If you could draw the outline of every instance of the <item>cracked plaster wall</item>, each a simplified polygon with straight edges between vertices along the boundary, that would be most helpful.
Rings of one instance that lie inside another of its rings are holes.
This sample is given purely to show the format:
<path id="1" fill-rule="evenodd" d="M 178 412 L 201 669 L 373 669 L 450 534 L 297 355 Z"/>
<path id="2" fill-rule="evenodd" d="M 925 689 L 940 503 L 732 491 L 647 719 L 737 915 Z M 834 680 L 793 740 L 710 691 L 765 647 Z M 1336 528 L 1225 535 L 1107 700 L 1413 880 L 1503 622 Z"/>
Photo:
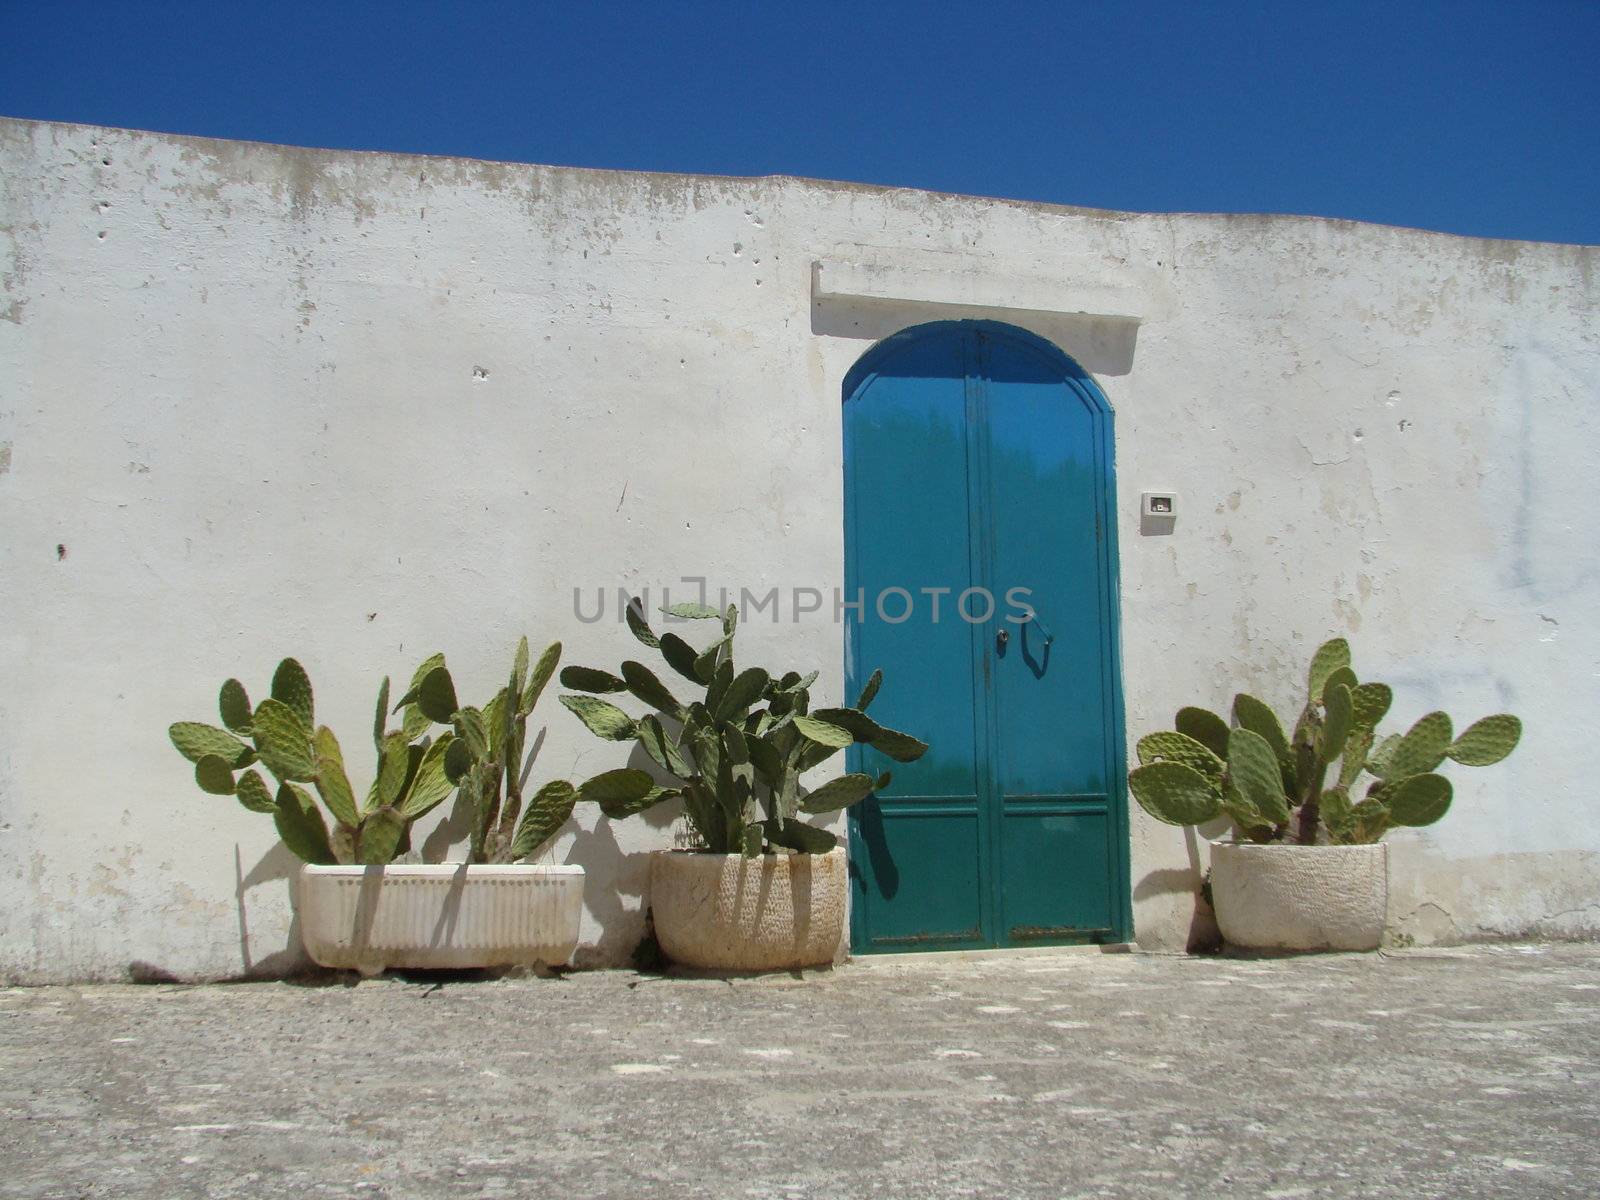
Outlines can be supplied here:
<path id="1" fill-rule="evenodd" d="M 1582 724 L 1600 705 L 1599 569 L 1589 474 L 1600 459 L 1596 249 L 1496 242 L 1308 218 L 1120 214 L 781 178 L 705 179 L 310 150 L 3 120 L 0 141 L 0 725 L 0 975 L 26 980 L 117 977 L 130 969 L 200 978 L 288 970 L 300 961 L 287 884 L 292 863 L 264 819 L 198 792 L 163 734 L 171 719 L 210 717 L 217 682 L 236 673 L 259 692 L 281 654 L 301 657 L 356 766 L 377 680 L 443 648 L 466 692 L 490 694 L 518 633 L 565 640 L 568 662 L 613 662 L 627 635 L 572 619 L 572 586 L 662 586 L 690 574 L 753 588 L 839 585 L 842 567 L 839 383 L 884 325 L 939 316 L 915 305 L 823 313 L 811 303 L 814 262 L 885 262 L 988 295 L 1013 277 L 1134 295 L 1144 321 L 1137 331 L 988 310 L 1046 333 L 1095 371 L 1116 412 L 1125 687 L 1130 741 L 1190 702 L 1222 709 L 1239 687 L 1289 708 L 1311 647 L 1333 633 L 1351 637 L 1358 670 L 1394 682 L 1398 722 L 1441 705 L 1463 719 L 1510 707 L 1529 725 L 1519 754 L 1494 770 L 1456 771 L 1456 809 L 1435 829 L 1395 835 L 1392 922 L 1403 940 L 1594 935 L 1600 928 L 1600 824 Z M 646 851 L 671 837 L 659 824 L 596 825 L 589 815 L 556 842 L 553 858 L 589 867 L 582 962 L 622 962 L 639 937 Z M 1141 943 L 1179 949 L 1206 929 L 1193 897 L 1204 845 L 1134 814 L 1134 913 Z M 827 695 L 840 689 L 841 637 L 830 619 L 751 624 L 742 639 L 756 660 L 817 663 Z M 583 774 L 611 765 L 616 756 L 549 707 L 541 775 Z M 1139 536 L 1139 491 L 1175 489 L 1180 513 L 1171 536 Z"/>

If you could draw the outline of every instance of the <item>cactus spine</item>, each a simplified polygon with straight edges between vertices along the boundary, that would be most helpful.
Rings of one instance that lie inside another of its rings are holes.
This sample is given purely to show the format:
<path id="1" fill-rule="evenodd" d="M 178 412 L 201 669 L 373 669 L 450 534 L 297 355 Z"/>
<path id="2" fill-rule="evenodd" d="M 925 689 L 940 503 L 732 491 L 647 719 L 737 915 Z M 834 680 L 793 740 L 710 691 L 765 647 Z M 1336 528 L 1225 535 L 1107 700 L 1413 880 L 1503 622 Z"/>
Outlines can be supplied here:
<path id="1" fill-rule="evenodd" d="M 630 630 L 641 644 L 660 653 L 667 666 L 700 694 L 685 702 L 642 662 L 624 661 L 618 674 L 571 666 L 561 672 L 561 684 L 574 690 L 559 699 L 599 738 L 637 742 L 672 784 L 658 787 L 648 772 L 620 770 L 595 778 L 578 789 L 578 799 L 597 802 L 606 816 L 617 819 L 681 798 L 686 818 L 707 851 L 753 856 L 781 849 L 802 853 L 824 853 L 837 843 L 834 834 L 799 820 L 800 815 L 832 812 L 858 802 L 889 784 L 891 774 L 846 773 L 802 797 L 799 776 L 853 743 L 867 744 L 897 762 L 916 761 L 928 748 L 916 737 L 881 726 L 865 713 L 882 683 L 882 672 L 875 672 L 854 707 L 811 709 L 809 688 L 818 676 L 789 672 L 777 678 L 758 666 L 737 671 L 734 660 L 737 607 L 723 613 L 702 604 L 678 604 L 661 610 L 675 619 L 721 620 L 721 634 L 699 651 L 671 632 L 657 635 L 647 621 L 641 600 L 632 600 L 625 611 Z M 638 719 L 596 694 L 626 692 L 655 711 Z"/>
<path id="2" fill-rule="evenodd" d="M 1443 711 L 1426 714 L 1404 734 L 1378 738 L 1377 727 L 1392 703 L 1392 691 L 1385 683 L 1360 683 L 1350 664 L 1350 649 L 1345 639 L 1332 639 L 1317 649 L 1307 675 L 1307 699 L 1290 737 L 1267 705 L 1243 692 L 1233 699 L 1232 725 L 1205 709 L 1186 707 L 1177 714 L 1175 731 L 1146 735 L 1135 747 L 1141 765 L 1129 774 L 1129 789 L 1144 809 L 1159 820 L 1178 825 L 1201 824 L 1227 815 L 1239 836 L 1253 840 L 1355 844 L 1375 842 L 1392 827 L 1431 825 L 1448 811 L 1453 792 L 1449 780 L 1435 772 L 1447 758 L 1463 766 L 1490 766 L 1511 754 L 1521 736 L 1521 721 L 1510 713 L 1484 717 L 1452 740 L 1452 721 Z M 1363 773 L 1374 777 L 1360 800 L 1351 796 Z"/>

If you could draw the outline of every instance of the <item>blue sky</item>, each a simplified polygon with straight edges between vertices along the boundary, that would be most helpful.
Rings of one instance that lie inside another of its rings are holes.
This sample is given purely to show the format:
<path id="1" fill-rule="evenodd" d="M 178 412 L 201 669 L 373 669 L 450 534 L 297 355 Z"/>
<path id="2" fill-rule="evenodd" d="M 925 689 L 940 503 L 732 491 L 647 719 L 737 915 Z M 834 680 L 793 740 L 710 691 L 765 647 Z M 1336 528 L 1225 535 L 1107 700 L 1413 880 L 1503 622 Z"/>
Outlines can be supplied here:
<path id="1" fill-rule="evenodd" d="M 589 166 L 735 174 L 785 173 L 1122 209 L 1315 213 L 1489 236 L 1600 243 L 1600 5 L 1593 0 L 1406 3 L 947 3 L 603 3 L 167 3 L 0 0 L 0 114 L 309 145 L 392 150 Z"/>

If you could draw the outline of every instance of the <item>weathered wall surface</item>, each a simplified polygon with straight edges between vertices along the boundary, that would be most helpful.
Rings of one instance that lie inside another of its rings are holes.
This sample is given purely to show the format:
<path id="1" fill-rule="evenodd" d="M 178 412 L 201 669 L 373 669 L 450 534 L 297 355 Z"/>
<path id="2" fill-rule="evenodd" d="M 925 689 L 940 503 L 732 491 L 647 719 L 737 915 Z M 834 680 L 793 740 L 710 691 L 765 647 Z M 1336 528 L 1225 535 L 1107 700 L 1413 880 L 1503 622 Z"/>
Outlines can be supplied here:
<path id="1" fill-rule="evenodd" d="M 1352 638 L 1358 671 L 1394 682 L 1401 722 L 1441 705 L 1464 719 L 1509 707 L 1528 721 L 1523 749 L 1494 770 L 1456 772 L 1457 805 L 1441 826 L 1394 836 L 1393 923 L 1417 940 L 1600 932 L 1600 827 L 1582 715 L 1600 709 L 1600 566 L 1587 473 L 1600 461 L 1600 370 L 1595 249 L 1489 242 L 1314 219 L 1122 215 L 801 181 L 687 178 L 314 151 L 8 120 L 0 123 L 0 846 L 0 975 L 27 980 L 116 977 L 138 962 L 190 977 L 287 970 L 299 959 L 287 885 L 293 865 L 265 819 L 199 793 L 163 733 L 174 718 L 210 719 L 217 683 L 234 673 L 261 692 L 279 656 L 295 653 L 318 684 L 319 715 L 359 747 L 378 681 L 444 649 L 465 692 L 492 694 L 519 632 L 567 643 L 567 661 L 612 665 L 631 643 L 617 625 L 575 620 L 572 588 L 660 587 L 690 575 L 749 589 L 839 586 L 842 574 L 839 384 L 874 337 L 940 316 L 984 315 L 1037 328 L 1096 373 L 1117 414 L 1124 658 L 1129 737 L 1164 724 L 1184 702 L 1223 708 L 1239 686 L 1289 708 L 1309 649 L 1336 632 Z M 589 868 L 583 961 L 623 961 L 639 937 L 646 850 L 670 840 L 660 825 L 595 823 L 591 812 L 558 839 L 553 857 Z M 1136 926 L 1145 945 L 1181 948 L 1190 935 L 1201 847 L 1135 813 L 1132 851 Z M 749 622 L 746 657 L 821 667 L 827 695 L 840 692 L 841 636 L 829 610 L 794 623 Z M 550 704 L 539 775 L 578 775 L 615 765 L 615 755 Z M 1139 535 L 1138 492 L 1177 490 L 1181 513 L 1171 536 Z M 829 273 L 902 279 L 853 301 L 820 298 Z"/>

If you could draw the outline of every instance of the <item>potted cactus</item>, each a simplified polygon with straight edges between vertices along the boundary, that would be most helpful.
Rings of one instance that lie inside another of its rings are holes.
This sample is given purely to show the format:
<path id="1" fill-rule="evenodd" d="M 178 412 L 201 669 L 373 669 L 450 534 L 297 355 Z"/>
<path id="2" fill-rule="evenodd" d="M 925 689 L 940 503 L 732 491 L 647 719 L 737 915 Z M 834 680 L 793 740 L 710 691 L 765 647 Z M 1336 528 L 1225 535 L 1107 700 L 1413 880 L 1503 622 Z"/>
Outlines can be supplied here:
<path id="1" fill-rule="evenodd" d="M 799 777 L 854 742 L 867 743 L 898 762 L 915 761 L 928 747 L 915 737 L 880 726 L 865 713 L 883 680 L 876 672 L 853 708 L 811 708 L 809 689 L 817 677 L 792 671 L 777 677 L 756 666 L 737 671 L 734 660 L 735 606 L 723 613 L 698 603 L 673 605 L 662 611 L 675 618 L 721 620 L 721 635 L 700 651 L 672 632 L 654 633 L 637 598 L 627 607 L 627 624 L 638 641 L 659 654 L 699 695 L 684 701 L 642 662 L 626 661 L 618 674 L 578 666 L 564 669 L 560 682 L 574 691 L 559 698 L 597 737 L 638 744 L 670 783 L 660 786 L 647 771 L 624 768 L 595 778 L 578 789 L 578 799 L 597 802 L 606 816 L 618 820 L 677 799 L 698 844 L 693 850 L 657 851 L 651 862 L 651 906 L 657 938 L 666 957 L 684 966 L 728 970 L 773 970 L 830 964 L 843 943 L 847 888 L 845 856 L 833 833 L 799 819 L 804 815 L 832 814 L 888 786 L 891 775 L 846 774 L 803 794 Z M 627 692 L 655 711 L 637 719 L 601 696 Z"/>
<path id="2" fill-rule="evenodd" d="M 1376 729 L 1392 703 L 1392 690 L 1384 683 L 1358 681 L 1345 639 L 1334 639 L 1319 647 L 1309 668 L 1307 700 L 1290 736 L 1264 702 L 1241 692 L 1234 700 L 1231 724 L 1215 713 L 1191 706 L 1178 711 L 1175 730 L 1149 734 L 1136 745 L 1140 766 L 1129 775 L 1129 788 L 1144 810 L 1170 825 L 1199 825 L 1225 818 L 1233 825 L 1233 837 L 1212 842 L 1210 892 L 1224 940 L 1235 946 L 1252 949 L 1376 949 L 1382 938 L 1387 906 L 1387 849 L 1380 839 L 1392 828 L 1429 826 L 1444 816 L 1452 801 L 1452 784 L 1437 771 L 1447 759 L 1464 766 L 1489 766 L 1509 756 L 1521 736 L 1521 721 L 1510 713 L 1484 717 L 1455 737 L 1449 715 L 1435 711 L 1420 718 L 1407 732 L 1380 737 Z"/>
<path id="3" fill-rule="evenodd" d="M 525 721 L 559 662 L 560 645 L 552 644 L 529 674 L 527 642 L 521 640 L 509 683 L 484 709 L 460 708 L 442 654 L 424 661 L 392 712 L 402 714 L 401 728 L 390 731 L 389 679 L 380 686 L 373 732 L 379 762 L 364 802 L 357 802 L 333 731 L 314 725 L 312 687 L 300 663 L 286 658 L 273 677 L 271 696 L 252 711 L 243 685 L 231 679 L 222 688 L 220 704 L 225 729 L 181 721 L 168 731 L 175 746 L 194 763 L 198 783 L 207 792 L 235 795 L 247 808 L 272 815 L 285 845 L 304 862 L 296 884 L 301 936 L 309 955 L 321 965 L 376 974 L 387 967 L 454 968 L 566 962 L 577 944 L 584 873 L 581 867 L 523 863 L 551 839 L 571 814 L 576 790 L 564 780 L 546 784 L 523 806 Z M 395 862 L 411 850 L 411 825 L 460 788 L 473 818 L 468 863 Z M 252 767 L 258 760 L 279 784 L 274 795 Z M 304 786 L 312 784 L 332 820 L 331 826 Z M 429 737 L 436 723 L 451 727 Z"/>

